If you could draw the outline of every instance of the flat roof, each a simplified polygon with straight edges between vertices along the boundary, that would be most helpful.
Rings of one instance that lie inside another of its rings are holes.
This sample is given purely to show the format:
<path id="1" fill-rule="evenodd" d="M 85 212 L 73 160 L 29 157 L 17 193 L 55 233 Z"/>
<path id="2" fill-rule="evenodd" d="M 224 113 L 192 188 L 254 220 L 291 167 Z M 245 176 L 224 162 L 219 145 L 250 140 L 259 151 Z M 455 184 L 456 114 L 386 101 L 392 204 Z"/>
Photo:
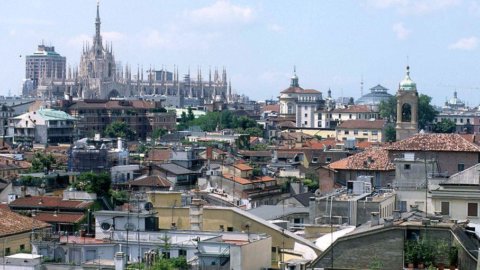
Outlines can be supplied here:
<path id="1" fill-rule="evenodd" d="M 10 255 L 5 257 L 9 258 L 24 259 L 37 259 L 42 257 L 42 255 L 35 254 L 21 253 Z"/>

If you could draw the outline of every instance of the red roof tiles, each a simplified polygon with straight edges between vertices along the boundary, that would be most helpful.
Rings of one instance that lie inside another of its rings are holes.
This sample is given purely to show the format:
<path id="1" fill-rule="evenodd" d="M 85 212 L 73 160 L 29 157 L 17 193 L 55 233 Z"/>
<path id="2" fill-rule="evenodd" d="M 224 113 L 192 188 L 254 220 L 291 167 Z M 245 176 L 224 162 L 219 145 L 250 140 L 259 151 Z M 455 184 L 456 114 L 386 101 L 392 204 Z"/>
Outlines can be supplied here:
<path id="1" fill-rule="evenodd" d="M 383 129 L 387 121 L 383 120 L 347 120 L 342 122 L 336 127 L 339 129 Z"/>
<path id="2" fill-rule="evenodd" d="M 434 134 L 430 133 L 420 134 L 420 133 L 408 138 L 401 141 L 396 142 L 392 144 L 387 147 L 388 150 L 401 151 L 426 151 L 449 152 L 480 152 L 480 146 L 479 146 L 468 141 L 459 134 Z"/>
<path id="3" fill-rule="evenodd" d="M 254 169 L 250 166 L 245 164 L 235 164 L 234 167 L 242 171 L 249 171 Z"/>
<path id="4" fill-rule="evenodd" d="M 60 197 L 54 196 L 32 196 L 28 197 L 19 198 L 9 204 L 11 208 L 33 208 L 37 209 L 46 208 L 73 209 L 87 209 L 93 202 L 89 201 L 71 200 L 64 200 Z"/>
<path id="5" fill-rule="evenodd" d="M 377 148 L 371 148 L 364 151 L 351 156 L 332 163 L 326 166 L 327 168 L 337 170 L 359 170 L 363 171 L 367 170 L 384 171 L 390 171 L 395 170 L 394 164 L 390 162 L 388 155 L 388 151 L 383 148 L 375 147 Z"/>
<path id="6" fill-rule="evenodd" d="M 84 218 L 86 216 L 82 213 L 54 213 L 40 212 L 42 213 L 37 213 L 37 214 L 34 218 L 37 220 L 49 223 L 61 223 L 72 224 L 81 222 Z"/>
<path id="7" fill-rule="evenodd" d="M 29 217 L 18 214 L 6 209 L 0 208 L 0 236 L 4 236 L 21 233 L 32 231 L 33 228 L 37 229 L 50 227 L 50 225 L 42 221 L 36 220 Z"/>

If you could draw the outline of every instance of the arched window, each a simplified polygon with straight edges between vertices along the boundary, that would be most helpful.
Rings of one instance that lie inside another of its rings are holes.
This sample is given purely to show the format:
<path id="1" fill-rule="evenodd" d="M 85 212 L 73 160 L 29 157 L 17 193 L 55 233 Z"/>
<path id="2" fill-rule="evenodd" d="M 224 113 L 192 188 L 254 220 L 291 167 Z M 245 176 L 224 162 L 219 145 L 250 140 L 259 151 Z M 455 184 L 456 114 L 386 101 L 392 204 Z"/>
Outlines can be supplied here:
<path id="1" fill-rule="evenodd" d="M 293 105 L 290 103 L 287 104 L 288 111 L 287 109 L 288 113 L 289 114 L 293 114 L 294 113 L 293 109 Z"/>
<path id="2" fill-rule="evenodd" d="M 411 105 L 407 103 L 406 103 L 402 105 L 402 122 L 411 122 L 412 118 Z"/>

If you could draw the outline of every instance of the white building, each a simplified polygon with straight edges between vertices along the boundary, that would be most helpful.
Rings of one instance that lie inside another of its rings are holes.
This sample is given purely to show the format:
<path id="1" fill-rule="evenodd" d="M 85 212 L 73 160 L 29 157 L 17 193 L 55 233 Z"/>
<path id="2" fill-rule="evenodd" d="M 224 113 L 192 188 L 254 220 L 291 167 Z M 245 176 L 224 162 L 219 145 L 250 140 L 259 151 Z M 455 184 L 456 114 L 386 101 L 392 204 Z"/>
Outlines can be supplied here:
<path id="1" fill-rule="evenodd" d="M 202 269 L 221 266 L 217 269 L 263 269 L 271 266 L 271 251 L 272 241 L 270 236 L 251 233 L 235 232 L 226 232 L 220 231 L 216 232 L 169 230 L 158 230 L 158 218 L 153 211 L 141 210 L 143 211 L 98 211 L 94 213 L 95 219 L 95 237 L 82 236 L 81 233 L 75 236 L 61 236 L 57 237 L 47 236 L 39 237 L 40 241 L 35 241 L 32 245 L 33 253 L 45 256 L 70 265 L 113 265 L 116 252 L 124 252 L 129 262 L 145 261 L 146 254 L 153 251 L 165 258 L 184 256 L 190 264 L 197 265 Z"/>
<path id="2" fill-rule="evenodd" d="M 295 122 L 297 127 L 302 127 L 313 128 L 317 127 L 315 113 L 322 107 L 324 103 L 321 92 L 313 89 L 304 89 L 299 86 L 299 81 L 295 72 L 291 79 L 290 87 L 282 91 L 279 98 L 280 102 L 280 115 L 281 117 L 290 119 Z"/>
<path id="3" fill-rule="evenodd" d="M 74 128 L 76 119 L 65 112 L 51 109 L 38 109 L 40 110 L 25 113 L 16 117 L 10 118 L 9 123 L 9 128 L 8 132 L 10 136 L 13 136 L 15 142 L 42 143 L 42 144 L 49 143 L 71 143 L 74 135 Z"/>

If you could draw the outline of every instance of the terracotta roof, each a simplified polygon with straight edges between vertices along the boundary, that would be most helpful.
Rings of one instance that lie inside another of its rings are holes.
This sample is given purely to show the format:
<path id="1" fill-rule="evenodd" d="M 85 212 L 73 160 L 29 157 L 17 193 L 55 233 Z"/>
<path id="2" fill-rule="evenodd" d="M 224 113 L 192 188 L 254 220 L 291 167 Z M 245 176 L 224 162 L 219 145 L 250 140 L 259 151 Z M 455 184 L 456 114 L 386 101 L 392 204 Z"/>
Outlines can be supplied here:
<path id="1" fill-rule="evenodd" d="M 283 121 L 279 123 L 276 125 L 280 128 L 291 128 L 296 127 L 296 126 L 295 122 L 291 121 Z"/>
<path id="2" fill-rule="evenodd" d="M 303 88 L 299 87 L 292 87 L 294 86 L 290 87 L 280 92 L 283 93 L 301 93 L 305 90 Z"/>
<path id="3" fill-rule="evenodd" d="M 37 214 L 34 218 L 41 221 L 49 223 L 65 223 L 70 224 L 77 223 L 81 222 L 84 218 L 86 214 L 80 213 L 62 213 L 60 212 L 56 214 L 54 213 L 40 212 L 42 213 L 37 213 Z"/>
<path id="4" fill-rule="evenodd" d="M 146 176 L 148 175 L 143 175 L 133 180 L 126 183 L 125 184 L 125 185 L 134 186 L 155 187 L 157 187 L 168 188 L 172 186 L 171 182 L 166 179 L 163 178 L 158 175 L 154 175 Z"/>
<path id="5" fill-rule="evenodd" d="M 374 112 L 370 106 L 366 105 L 351 105 L 346 108 L 337 108 L 331 111 L 331 113 L 353 113 L 370 112 Z"/>
<path id="6" fill-rule="evenodd" d="M 250 166 L 245 164 L 235 164 L 234 167 L 242 171 L 249 171 L 254 169 Z"/>
<path id="7" fill-rule="evenodd" d="M 294 87 L 292 86 L 280 92 L 283 93 L 297 93 L 314 94 L 318 94 L 322 92 L 312 89 L 304 89 L 300 87 Z"/>
<path id="8" fill-rule="evenodd" d="M 87 209 L 93 202 L 89 201 L 71 200 L 64 200 L 60 197 L 54 196 L 32 196 L 28 197 L 19 198 L 9 204 L 11 208 L 33 208 L 37 209 L 46 208 L 75 209 Z"/>
<path id="9" fill-rule="evenodd" d="M 329 146 L 331 147 L 335 146 L 337 142 L 336 142 L 335 138 L 327 138 L 329 139 L 325 139 L 318 141 L 317 139 L 313 139 L 306 142 L 304 146 L 311 149 L 322 149 Z"/>
<path id="10" fill-rule="evenodd" d="M 148 158 L 146 159 L 153 161 L 166 161 L 170 160 L 171 156 L 171 149 L 153 149 L 148 152 Z"/>
<path id="11" fill-rule="evenodd" d="M 475 143 L 475 134 L 458 134 L 468 141 L 472 143 Z"/>
<path id="12" fill-rule="evenodd" d="M 275 179 L 271 177 L 267 176 L 257 177 L 254 179 L 248 179 L 236 176 L 235 177 L 231 174 L 227 173 L 224 173 L 223 176 L 226 179 L 233 180 L 237 183 L 243 185 L 251 184 L 255 183 L 268 182 L 275 181 Z"/>
<path id="13" fill-rule="evenodd" d="M 32 226 L 34 229 L 47 228 L 51 226 L 43 221 L 36 220 L 29 217 L 18 214 L 4 208 L 0 208 L 0 236 L 4 236 L 32 231 Z"/>
<path id="14" fill-rule="evenodd" d="M 435 134 L 430 133 L 420 134 L 420 133 L 408 138 L 401 141 L 396 142 L 386 147 L 388 150 L 405 151 L 421 151 L 464 152 L 480 152 L 480 146 L 479 146 L 468 141 L 464 138 L 458 134 L 441 134 L 443 133 Z"/>
<path id="15" fill-rule="evenodd" d="M 386 122 L 385 120 L 348 120 L 341 122 L 337 127 L 337 128 L 342 129 L 381 129 L 385 126 Z"/>
<path id="16" fill-rule="evenodd" d="M 268 111 L 276 112 L 279 113 L 280 111 L 280 104 L 274 104 L 272 105 L 265 105 L 262 110 L 263 112 Z"/>
<path id="17" fill-rule="evenodd" d="M 394 164 L 390 162 L 388 155 L 388 151 L 383 148 L 375 147 L 377 148 L 371 148 L 364 151 L 351 156 L 332 163 L 326 166 L 327 168 L 337 170 L 359 170 L 363 171 L 367 170 L 382 171 L 390 171 L 395 170 Z"/>
<path id="18" fill-rule="evenodd" d="M 240 149 L 239 154 L 243 156 L 254 157 L 270 157 L 272 156 L 271 151 L 261 151 L 245 150 L 241 150 Z"/>

